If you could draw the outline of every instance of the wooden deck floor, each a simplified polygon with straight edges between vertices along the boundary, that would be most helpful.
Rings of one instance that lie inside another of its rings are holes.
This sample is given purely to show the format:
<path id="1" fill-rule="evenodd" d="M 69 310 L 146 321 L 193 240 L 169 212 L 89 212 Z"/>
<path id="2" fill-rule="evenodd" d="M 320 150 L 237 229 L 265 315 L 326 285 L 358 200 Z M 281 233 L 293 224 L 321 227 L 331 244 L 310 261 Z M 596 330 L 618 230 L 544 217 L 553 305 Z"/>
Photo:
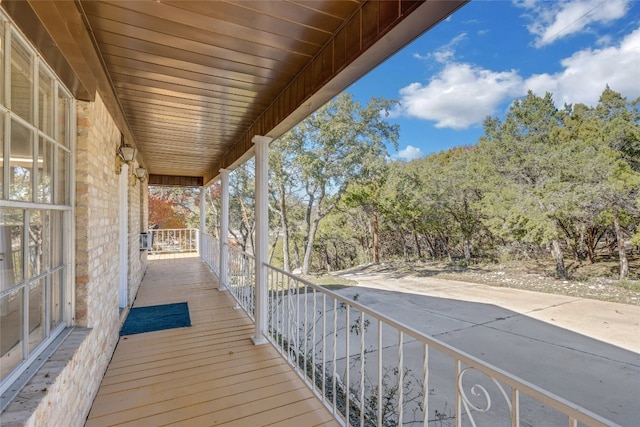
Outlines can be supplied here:
<path id="1" fill-rule="evenodd" d="M 260 426 L 338 426 L 337 422 L 290 368 L 271 345 L 254 346 L 251 340 L 254 326 L 242 310 L 234 310 L 234 301 L 228 293 L 217 291 L 217 279 L 199 259 L 191 257 L 151 261 L 133 307 L 188 301 L 192 327 L 145 333 L 121 338 L 101 385 L 86 423 L 86 427 L 117 426 L 211 426 L 216 425 L 249 427 Z"/>

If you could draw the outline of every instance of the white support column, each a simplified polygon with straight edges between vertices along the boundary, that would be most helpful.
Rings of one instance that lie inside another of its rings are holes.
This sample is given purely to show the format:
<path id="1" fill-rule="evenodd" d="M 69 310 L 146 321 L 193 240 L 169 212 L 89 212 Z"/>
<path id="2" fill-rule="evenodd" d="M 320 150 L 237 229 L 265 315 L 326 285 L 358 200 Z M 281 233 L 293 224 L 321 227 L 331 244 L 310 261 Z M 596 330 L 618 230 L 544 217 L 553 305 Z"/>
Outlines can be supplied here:
<path id="1" fill-rule="evenodd" d="M 129 260 L 128 215 L 128 210 L 129 172 L 129 165 L 125 163 L 121 167 L 119 179 L 119 286 L 118 290 L 119 308 L 127 308 L 129 304 L 128 293 L 129 293 L 128 282 Z"/>
<path id="2" fill-rule="evenodd" d="M 200 189 L 200 223 L 198 241 L 198 254 L 199 252 L 201 262 L 205 262 L 205 254 L 204 235 L 206 231 L 206 208 L 205 195 L 206 193 L 204 185 Z"/>
<path id="3" fill-rule="evenodd" d="M 256 287 L 255 310 L 255 334 L 252 339 L 255 345 L 267 343 L 267 298 L 268 292 L 266 263 L 268 259 L 268 157 L 268 146 L 272 139 L 264 136 L 253 136 L 252 141 L 255 145 L 255 259 L 255 276 Z"/>
<path id="4" fill-rule="evenodd" d="M 221 210 L 219 242 L 219 290 L 222 291 L 227 290 L 227 273 L 228 251 L 228 240 L 229 218 L 229 178 L 230 170 L 224 169 L 220 169 L 221 179 Z"/>

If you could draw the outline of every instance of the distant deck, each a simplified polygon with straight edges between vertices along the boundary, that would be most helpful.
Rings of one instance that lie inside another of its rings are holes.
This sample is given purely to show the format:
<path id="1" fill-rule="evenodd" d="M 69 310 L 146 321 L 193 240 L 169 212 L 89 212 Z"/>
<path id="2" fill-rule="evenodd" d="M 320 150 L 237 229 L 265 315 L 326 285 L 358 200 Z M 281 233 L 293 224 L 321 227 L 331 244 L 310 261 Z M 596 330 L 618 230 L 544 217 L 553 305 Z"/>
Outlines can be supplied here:
<path id="1" fill-rule="evenodd" d="M 235 302 L 229 293 L 217 291 L 217 278 L 192 253 L 190 257 L 168 257 L 151 261 L 133 307 L 188 301 L 192 327 L 133 335 L 121 338 L 101 385 L 86 423 L 86 427 L 115 426 L 187 426 L 191 427 L 219 425 L 230 426 L 339 426 L 332 416 L 270 344 L 256 346 L 252 344 L 253 324 L 242 310 L 234 310 Z"/>

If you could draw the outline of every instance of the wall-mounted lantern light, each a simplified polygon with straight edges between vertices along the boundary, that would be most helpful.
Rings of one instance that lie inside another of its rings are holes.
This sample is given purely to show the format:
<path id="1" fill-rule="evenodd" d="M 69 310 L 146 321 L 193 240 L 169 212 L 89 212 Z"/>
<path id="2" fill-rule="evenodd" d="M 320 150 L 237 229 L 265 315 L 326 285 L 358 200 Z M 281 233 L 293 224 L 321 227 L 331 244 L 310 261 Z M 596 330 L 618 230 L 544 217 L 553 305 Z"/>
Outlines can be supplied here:
<path id="1" fill-rule="evenodd" d="M 120 174 L 122 165 L 126 163 L 126 164 L 130 164 L 135 159 L 136 155 L 136 148 L 132 146 L 125 143 L 123 134 L 121 136 L 121 143 L 117 150 L 116 155 L 116 169 L 115 167 L 116 174 Z"/>
<path id="2" fill-rule="evenodd" d="M 145 177 L 147 172 L 145 168 L 139 167 L 135 169 L 135 174 L 140 181 L 143 181 Z"/>

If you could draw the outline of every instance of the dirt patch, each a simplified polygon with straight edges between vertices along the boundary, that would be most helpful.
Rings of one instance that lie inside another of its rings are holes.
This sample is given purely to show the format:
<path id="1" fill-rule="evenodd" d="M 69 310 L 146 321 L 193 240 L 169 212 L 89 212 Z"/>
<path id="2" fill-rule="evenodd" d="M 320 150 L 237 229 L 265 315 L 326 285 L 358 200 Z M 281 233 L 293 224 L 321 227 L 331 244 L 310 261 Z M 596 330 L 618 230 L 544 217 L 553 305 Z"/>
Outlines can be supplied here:
<path id="1" fill-rule="evenodd" d="M 519 289 L 620 303 L 635 305 L 640 305 L 640 280 L 637 280 L 637 264 L 640 260 L 633 260 L 632 265 L 632 280 L 619 281 L 611 277 L 611 271 L 615 272 L 615 267 L 606 263 L 583 266 L 572 266 L 572 279 L 567 280 L 555 278 L 552 264 L 528 261 L 521 261 L 498 264 L 478 264 L 468 265 L 439 262 L 389 262 L 366 265 L 339 272 L 343 273 L 382 273 L 394 278 L 401 278 L 406 276 L 421 277 L 429 277 L 483 284 L 491 286 Z"/>

